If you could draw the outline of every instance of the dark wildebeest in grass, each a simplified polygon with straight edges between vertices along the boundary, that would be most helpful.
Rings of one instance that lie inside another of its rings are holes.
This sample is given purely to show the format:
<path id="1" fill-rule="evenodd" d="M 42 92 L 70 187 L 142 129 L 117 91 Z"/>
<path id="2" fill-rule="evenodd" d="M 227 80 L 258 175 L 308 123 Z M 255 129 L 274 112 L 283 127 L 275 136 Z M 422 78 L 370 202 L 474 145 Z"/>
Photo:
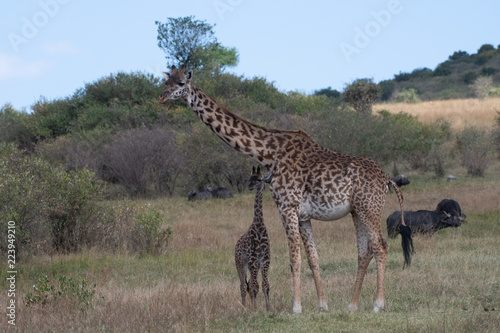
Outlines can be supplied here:
<path id="1" fill-rule="evenodd" d="M 222 199 L 233 198 L 233 194 L 228 190 L 226 188 L 220 187 L 211 191 L 213 197 L 215 198 Z"/>
<path id="2" fill-rule="evenodd" d="M 431 235 L 438 230 L 449 227 L 456 227 L 460 226 L 463 220 L 462 213 L 458 204 L 453 200 L 445 199 L 439 203 L 436 210 L 432 211 L 427 210 L 409 211 L 404 211 L 404 220 L 407 226 L 411 228 L 412 234 L 426 234 Z M 387 218 L 387 229 L 389 238 L 394 238 L 400 233 L 401 219 L 401 211 L 396 211 Z M 451 209 L 452 206 L 454 210 Z"/>
<path id="3" fill-rule="evenodd" d="M 205 190 L 196 192 L 197 191 L 190 191 L 188 194 L 188 200 L 191 201 L 202 200 L 206 200 L 215 198 L 218 199 L 222 199 L 233 198 L 233 194 L 228 190 L 225 188 L 221 187 L 214 189 L 212 189 L 209 185 Z"/>
<path id="4" fill-rule="evenodd" d="M 194 191 L 190 191 L 188 194 L 188 200 L 190 201 L 205 200 L 212 199 L 213 197 L 212 192 L 209 190 L 204 190 L 202 191 L 197 191 L 199 192 Z"/>

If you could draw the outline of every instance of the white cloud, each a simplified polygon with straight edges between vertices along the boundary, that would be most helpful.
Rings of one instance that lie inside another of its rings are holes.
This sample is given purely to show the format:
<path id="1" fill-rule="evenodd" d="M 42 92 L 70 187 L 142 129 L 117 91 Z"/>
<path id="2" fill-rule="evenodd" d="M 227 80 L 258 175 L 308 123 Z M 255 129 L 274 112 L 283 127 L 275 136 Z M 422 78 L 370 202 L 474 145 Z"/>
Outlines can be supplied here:
<path id="1" fill-rule="evenodd" d="M 79 52 L 81 51 L 70 42 L 64 41 L 59 41 L 61 42 L 57 42 L 45 43 L 42 48 L 44 52 L 45 53 L 49 55 L 65 55 L 81 53 Z"/>
<path id="2" fill-rule="evenodd" d="M 33 78 L 38 77 L 48 70 L 52 67 L 46 62 L 41 60 L 32 62 L 26 61 L 16 55 L 12 55 L 4 54 L 0 53 L 0 79 L 10 79 L 29 78 Z"/>

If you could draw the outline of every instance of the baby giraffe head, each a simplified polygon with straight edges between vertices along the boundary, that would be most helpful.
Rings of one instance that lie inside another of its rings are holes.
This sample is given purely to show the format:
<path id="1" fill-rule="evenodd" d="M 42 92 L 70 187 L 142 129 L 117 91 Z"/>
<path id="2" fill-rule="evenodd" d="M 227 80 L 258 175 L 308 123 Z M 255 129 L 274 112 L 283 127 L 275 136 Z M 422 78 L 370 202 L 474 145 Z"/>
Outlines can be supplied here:
<path id="1" fill-rule="evenodd" d="M 249 181 L 249 190 L 254 190 L 260 186 L 262 185 L 263 179 L 262 175 L 260 171 L 260 166 L 257 167 L 259 168 L 252 167 L 252 172 Z"/>
<path id="2" fill-rule="evenodd" d="M 191 82 L 192 74 L 192 70 L 186 71 L 184 66 L 177 70 L 175 66 L 172 66 L 171 73 L 163 72 L 166 81 L 165 83 L 165 87 L 159 98 L 159 103 L 164 104 L 169 100 L 173 100 L 186 97 L 188 93 L 187 85 Z"/>

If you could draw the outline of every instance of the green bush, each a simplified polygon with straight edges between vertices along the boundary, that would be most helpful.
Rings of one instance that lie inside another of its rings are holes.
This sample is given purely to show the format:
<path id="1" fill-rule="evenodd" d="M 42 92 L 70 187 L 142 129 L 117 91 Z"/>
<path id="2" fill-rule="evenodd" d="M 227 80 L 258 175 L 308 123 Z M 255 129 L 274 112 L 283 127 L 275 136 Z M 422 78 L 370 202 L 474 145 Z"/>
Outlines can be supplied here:
<path id="1" fill-rule="evenodd" d="M 484 76 L 493 76 L 497 71 L 497 69 L 492 67 L 483 67 L 481 70 L 481 75 Z"/>
<path id="2" fill-rule="evenodd" d="M 54 303 L 61 299 L 67 299 L 76 301 L 80 307 L 85 308 L 92 307 L 94 304 L 94 299 L 96 284 L 89 287 L 88 288 L 86 279 L 76 280 L 70 277 L 69 278 L 63 275 L 55 275 L 55 279 L 58 281 L 57 285 L 50 281 L 49 277 L 47 275 L 38 277 L 38 284 L 33 285 L 33 291 L 26 294 L 25 299 L 25 305 L 28 307 L 38 304 L 43 306 L 49 303 Z"/>
<path id="3" fill-rule="evenodd" d="M 476 127 L 466 127 L 461 133 L 457 135 L 457 146 L 460 153 L 461 161 L 462 165 L 467 169 L 469 175 L 482 177 L 490 165 L 492 160 L 492 156 L 493 144 L 492 135 L 484 129 Z"/>
<path id="4" fill-rule="evenodd" d="M 379 84 L 378 85 L 381 93 L 380 98 L 383 101 L 387 101 L 391 98 L 395 88 L 395 84 L 394 81 L 390 80 L 386 80 L 379 82 Z"/>
<path id="5" fill-rule="evenodd" d="M 10 145 L 2 144 L 0 148 L 0 194 L 1 201 L 0 214 L 4 221 L 16 221 L 16 238 L 21 250 L 33 250 L 37 249 L 48 251 L 52 249 L 58 251 L 73 251 L 83 244 L 91 244 L 93 239 L 91 229 L 96 232 L 94 223 L 100 219 L 99 212 L 96 208 L 96 201 L 102 198 L 104 191 L 103 183 L 97 180 L 94 173 L 85 169 L 66 172 L 62 168 L 53 166 L 38 157 L 27 155 Z"/>
<path id="6" fill-rule="evenodd" d="M 395 99 L 396 102 L 411 103 L 418 103 L 420 102 L 420 98 L 418 97 L 418 93 L 416 89 L 414 88 L 406 88 L 404 89 L 398 93 Z"/>
<path id="7" fill-rule="evenodd" d="M 379 88 L 371 79 L 358 79 L 350 84 L 346 85 L 343 95 L 345 102 L 352 106 L 355 110 L 363 114 L 370 114 L 372 110 L 372 106 L 374 102 L 378 99 L 380 93 Z"/>
<path id="8" fill-rule="evenodd" d="M 447 63 L 443 63 L 439 65 L 438 65 L 434 71 L 433 74 L 435 76 L 447 76 L 451 74 L 453 72 Z"/>
<path id="9" fill-rule="evenodd" d="M 467 84 L 471 84 L 477 79 L 478 75 L 476 72 L 470 71 L 466 73 L 462 76 L 462 81 Z"/>
<path id="10" fill-rule="evenodd" d="M 491 77 L 489 76 L 480 76 L 475 80 L 471 86 L 472 91 L 473 91 L 475 96 L 480 99 L 484 99 L 488 97 L 492 88 L 493 88 L 493 81 Z"/>
<path id="11" fill-rule="evenodd" d="M 5 104 L 0 110 L 0 142 L 13 143 L 25 149 L 32 150 L 36 143 L 42 138 L 50 136 L 49 131 L 41 125 L 40 119 L 32 115 L 25 112 L 20 112 L 16 110 L 9 104 Z"/>
<path id="12" fill-rule="evenodd" d="M 172 233 L 171 227 L 163 227 L 165 217 L 160 213 L 153 209 L 143 209 L 139 211 L 131 230 L 132 235 L 131 240 L 131 248 L 132 252 L 136 252 L 150 254 L 160 254 L 164 251 L 168 244 L 168 241 Z"/>
<path id="13" fill-rule="evenodd" d="M 84 89 L 79 94 L 85 104 L 93 104 L 95 103 L 108 106 L 114 103 L 118 103 L 122 105 L 127 105 L 129 106 L 147 103 L 151 99 L 157 99 L 162 90 L 161 85 L 162 80 L 154 77 L 150 74 L 144 74 L 139 72 L 129 73 L 119 72 L 102 78 L 92 83 L 86 84 Z"/>

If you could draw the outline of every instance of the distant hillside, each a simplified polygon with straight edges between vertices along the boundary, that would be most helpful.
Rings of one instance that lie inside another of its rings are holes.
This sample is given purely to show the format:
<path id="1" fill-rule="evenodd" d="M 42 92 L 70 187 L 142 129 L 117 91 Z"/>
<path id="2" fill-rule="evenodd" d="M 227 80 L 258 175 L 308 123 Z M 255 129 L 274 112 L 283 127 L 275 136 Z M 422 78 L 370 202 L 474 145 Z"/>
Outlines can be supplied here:
<path id="1" fill-rule="evenodd" d="M 412 88 L 417 90 L 418 96 L 421 100 L 432 100 L 475 97 L 470 85 L 479 77 L 482 76 L 492 77 L 494 87 L 500 85 L 500 46 L 497 48 L 490 44 L 484 44 L 479 48 L 477 53 L 473 54 L 469 54 L 464 51 L 457 51 L 450 55 L 448 59 L 440 64 L 433 70 L 426 68 L 418 68 L 409 73 L 401 72 L 398 74 L 394 75 L 394 79 L 382 81 L 378 84 L 381 89 L 381 101 L 387 101 L 395 100 L 399 92 L 403 90 Z"/>

